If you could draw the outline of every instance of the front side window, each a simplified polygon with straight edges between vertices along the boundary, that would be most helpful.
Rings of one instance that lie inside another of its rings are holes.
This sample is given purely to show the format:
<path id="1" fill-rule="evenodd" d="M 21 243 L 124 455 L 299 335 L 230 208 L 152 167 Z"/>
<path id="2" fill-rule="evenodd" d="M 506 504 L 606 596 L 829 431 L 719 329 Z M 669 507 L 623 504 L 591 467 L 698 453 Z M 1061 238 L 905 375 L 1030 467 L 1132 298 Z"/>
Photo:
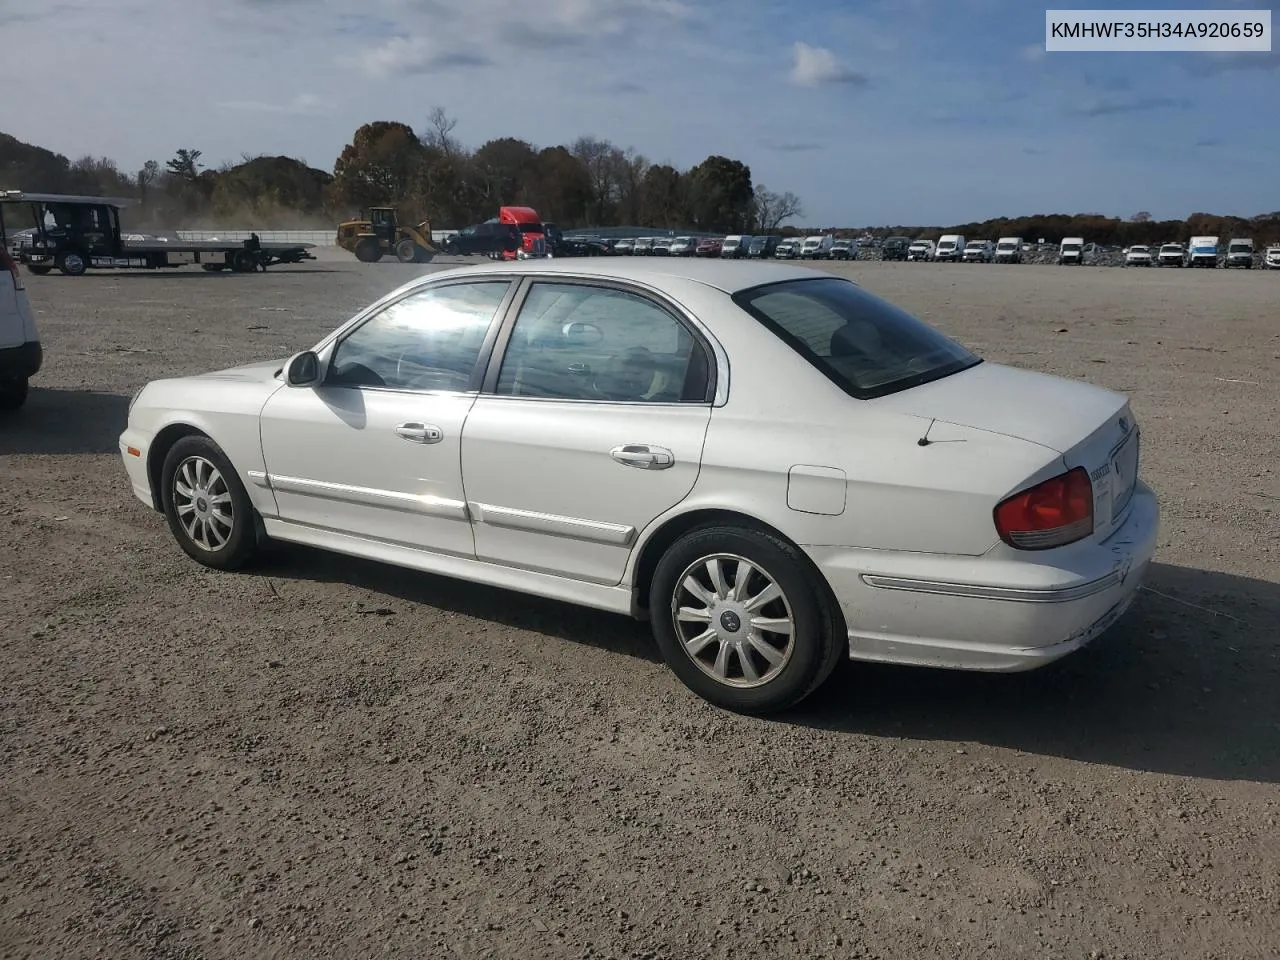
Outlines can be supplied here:
<path id="1" fill-rule="evenodd" d="M 733 299 L 848 394 L 865 399 L 881 396 L 944 377 L 982 362 L 979 357 L 909 313 L 873 295 L 852 282 L 834 277 L 788 281 L 750 288 L 734 295 Z"/>
<path id="2" fill-rule="evenodd" d="M 339 342 L 331 359 L 326 385 L 377 387 L 405 390 L 468 390 L 485 337 L 510 286 L 509 280 L 469 283 L 450 284 L 419 291 L 386 306 Z"/>
<path id="3" fill-rule="evenodd" d="M 706 350 L 682 323 L 652 300 L 630 292 L 601 286 L 543 282 L 533 284 L 516 320 L 494 391 L 499 395 L 551 399 L 665 403 L 705 402 L 709 373 Z"/>

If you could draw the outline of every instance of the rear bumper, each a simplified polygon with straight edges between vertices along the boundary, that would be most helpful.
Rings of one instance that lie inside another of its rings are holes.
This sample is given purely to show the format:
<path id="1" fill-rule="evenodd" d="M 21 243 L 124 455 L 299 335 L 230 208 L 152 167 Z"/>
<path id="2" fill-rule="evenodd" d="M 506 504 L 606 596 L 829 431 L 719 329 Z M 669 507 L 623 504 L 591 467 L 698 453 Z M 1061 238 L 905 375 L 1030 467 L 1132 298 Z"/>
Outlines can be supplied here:
<path id="1" fill-rule="evenodd" d="M 842 606 L 848 630 L 850 659 L 993 672 L 1014 672 L 1035 669 L 1081 649 L 1112 626 L 1134 601 L 1155 550 L 1160 509 L 1152 489 L 1139 481 L 1126 522 L 1106 541 L 1073 552 L 1069 560 L 1055 560 L 1033 555 L 1018 561 L 845 550 L 841 548 L 808 548 Z"/>
<path id="2" fill-rule="evenodd" d="M 27 379 L 36 375 L 42 367 L 43 357 L 42 344 L 38 341 L 30 341 L 18 346 L 0 349 L 0 377 L 7 378 Z"/>

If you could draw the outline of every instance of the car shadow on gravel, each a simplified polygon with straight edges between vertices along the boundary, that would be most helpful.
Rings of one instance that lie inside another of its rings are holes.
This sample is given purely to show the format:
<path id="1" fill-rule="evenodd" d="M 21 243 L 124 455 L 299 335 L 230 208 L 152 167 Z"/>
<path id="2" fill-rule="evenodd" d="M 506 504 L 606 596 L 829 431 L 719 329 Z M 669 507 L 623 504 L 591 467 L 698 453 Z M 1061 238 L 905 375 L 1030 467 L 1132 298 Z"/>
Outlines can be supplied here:
<path id="1" fill-rule="evenodd" d="M 0 454 L 69 455 L 118 453 L 118 437 L 126 427 L 130 397 L 100 392 L 40 388 L 32 385 L 25 405 L 17 411 L 0 412 Z"/>
<path id="2" fill-rule="evenodd" d="M 1134 770 L 1213 779 L 1280 783 L 1280 583 L 1155 563 L 1138 600 L 1120 623 L 1092 646 L 1043 669 L 1020 674 L 998 675 L 849 663 L 819 692 L 782 720 L 788 723 L 865 735 L 986 745 Z"/>
<path id="3" fill-rule="evenodd" d="M 254 574 L 282 579 L 344 584 L 405 601 L 586 645 L 653 662 L 662 662 L 647 626 L 628 617 L 533 596 L 296 545 L 275 543 L 252 569 Z"/>

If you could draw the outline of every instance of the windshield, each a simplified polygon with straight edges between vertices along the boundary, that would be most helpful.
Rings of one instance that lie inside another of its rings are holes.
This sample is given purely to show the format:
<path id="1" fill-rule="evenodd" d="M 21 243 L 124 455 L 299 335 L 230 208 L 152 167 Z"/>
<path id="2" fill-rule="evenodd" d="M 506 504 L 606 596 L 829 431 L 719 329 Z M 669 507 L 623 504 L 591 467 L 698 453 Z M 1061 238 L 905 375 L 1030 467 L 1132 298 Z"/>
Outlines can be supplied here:
<path id="1" fill-rule="evenodd" d="M 844 279 L 833 277 L 772 283 L 738 292 L 733 299 L 844 391 L 863 400 L 881 396 L 944 377 L 982 362 L 980 358 L 912 315 Z"/>
<path id="2" fill-rule="evenodd" d="M 999 249 L 1004 250 L 1009 249 L 1013 249 L 1016 245 L 1015 243 L 1006 241 L 999 244 Z"/>
<path id="3" fill-rule="evenodd" d="M 910 249 L 927 249 L 928 244 L 924 242 L 916 242 L 911 244 Z"/>
<path id="4" fill-rule="evenodd" d="M 1131 248 L 1131 253 L 1149 253 L 1149 248 L 1145 246 L 1135 246 Z"/>
<path id="5" fill-rule="evenodd" d="M 1252 249 L 1251 244 L 1241 242 L 1231 243 L 1229 249 L 1232 251 L 1248 251 Z"/>
<path id="6" fill-rule="evenodd" d="M 950 249 L 956 246 L 954 241 L 941 241 L 939 244 L 939 249 Z"/>
<path id="7" fill-rule="evenodd" d="M 1067 252 L 1077 252 L 1081 249 L 1081 245 L 1077 243 L 1065 243 L 1063 246 L 1063 250 Z"/>

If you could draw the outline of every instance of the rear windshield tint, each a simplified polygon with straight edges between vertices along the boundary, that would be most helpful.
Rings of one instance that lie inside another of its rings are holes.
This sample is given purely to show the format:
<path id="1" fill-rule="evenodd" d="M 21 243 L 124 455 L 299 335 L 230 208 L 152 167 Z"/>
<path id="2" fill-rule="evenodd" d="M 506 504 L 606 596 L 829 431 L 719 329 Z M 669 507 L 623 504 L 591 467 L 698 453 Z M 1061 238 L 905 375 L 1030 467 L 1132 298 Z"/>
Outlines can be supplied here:
<path id="1" fill-rule="evenodd" d="M 981 358 L 901 308 L 887 302 L 847 280 L 835 277 L 786 281 L 742 290 L 732 299 L 849 395 L 868 400 L 936 380 L 980 363 Z"/>

